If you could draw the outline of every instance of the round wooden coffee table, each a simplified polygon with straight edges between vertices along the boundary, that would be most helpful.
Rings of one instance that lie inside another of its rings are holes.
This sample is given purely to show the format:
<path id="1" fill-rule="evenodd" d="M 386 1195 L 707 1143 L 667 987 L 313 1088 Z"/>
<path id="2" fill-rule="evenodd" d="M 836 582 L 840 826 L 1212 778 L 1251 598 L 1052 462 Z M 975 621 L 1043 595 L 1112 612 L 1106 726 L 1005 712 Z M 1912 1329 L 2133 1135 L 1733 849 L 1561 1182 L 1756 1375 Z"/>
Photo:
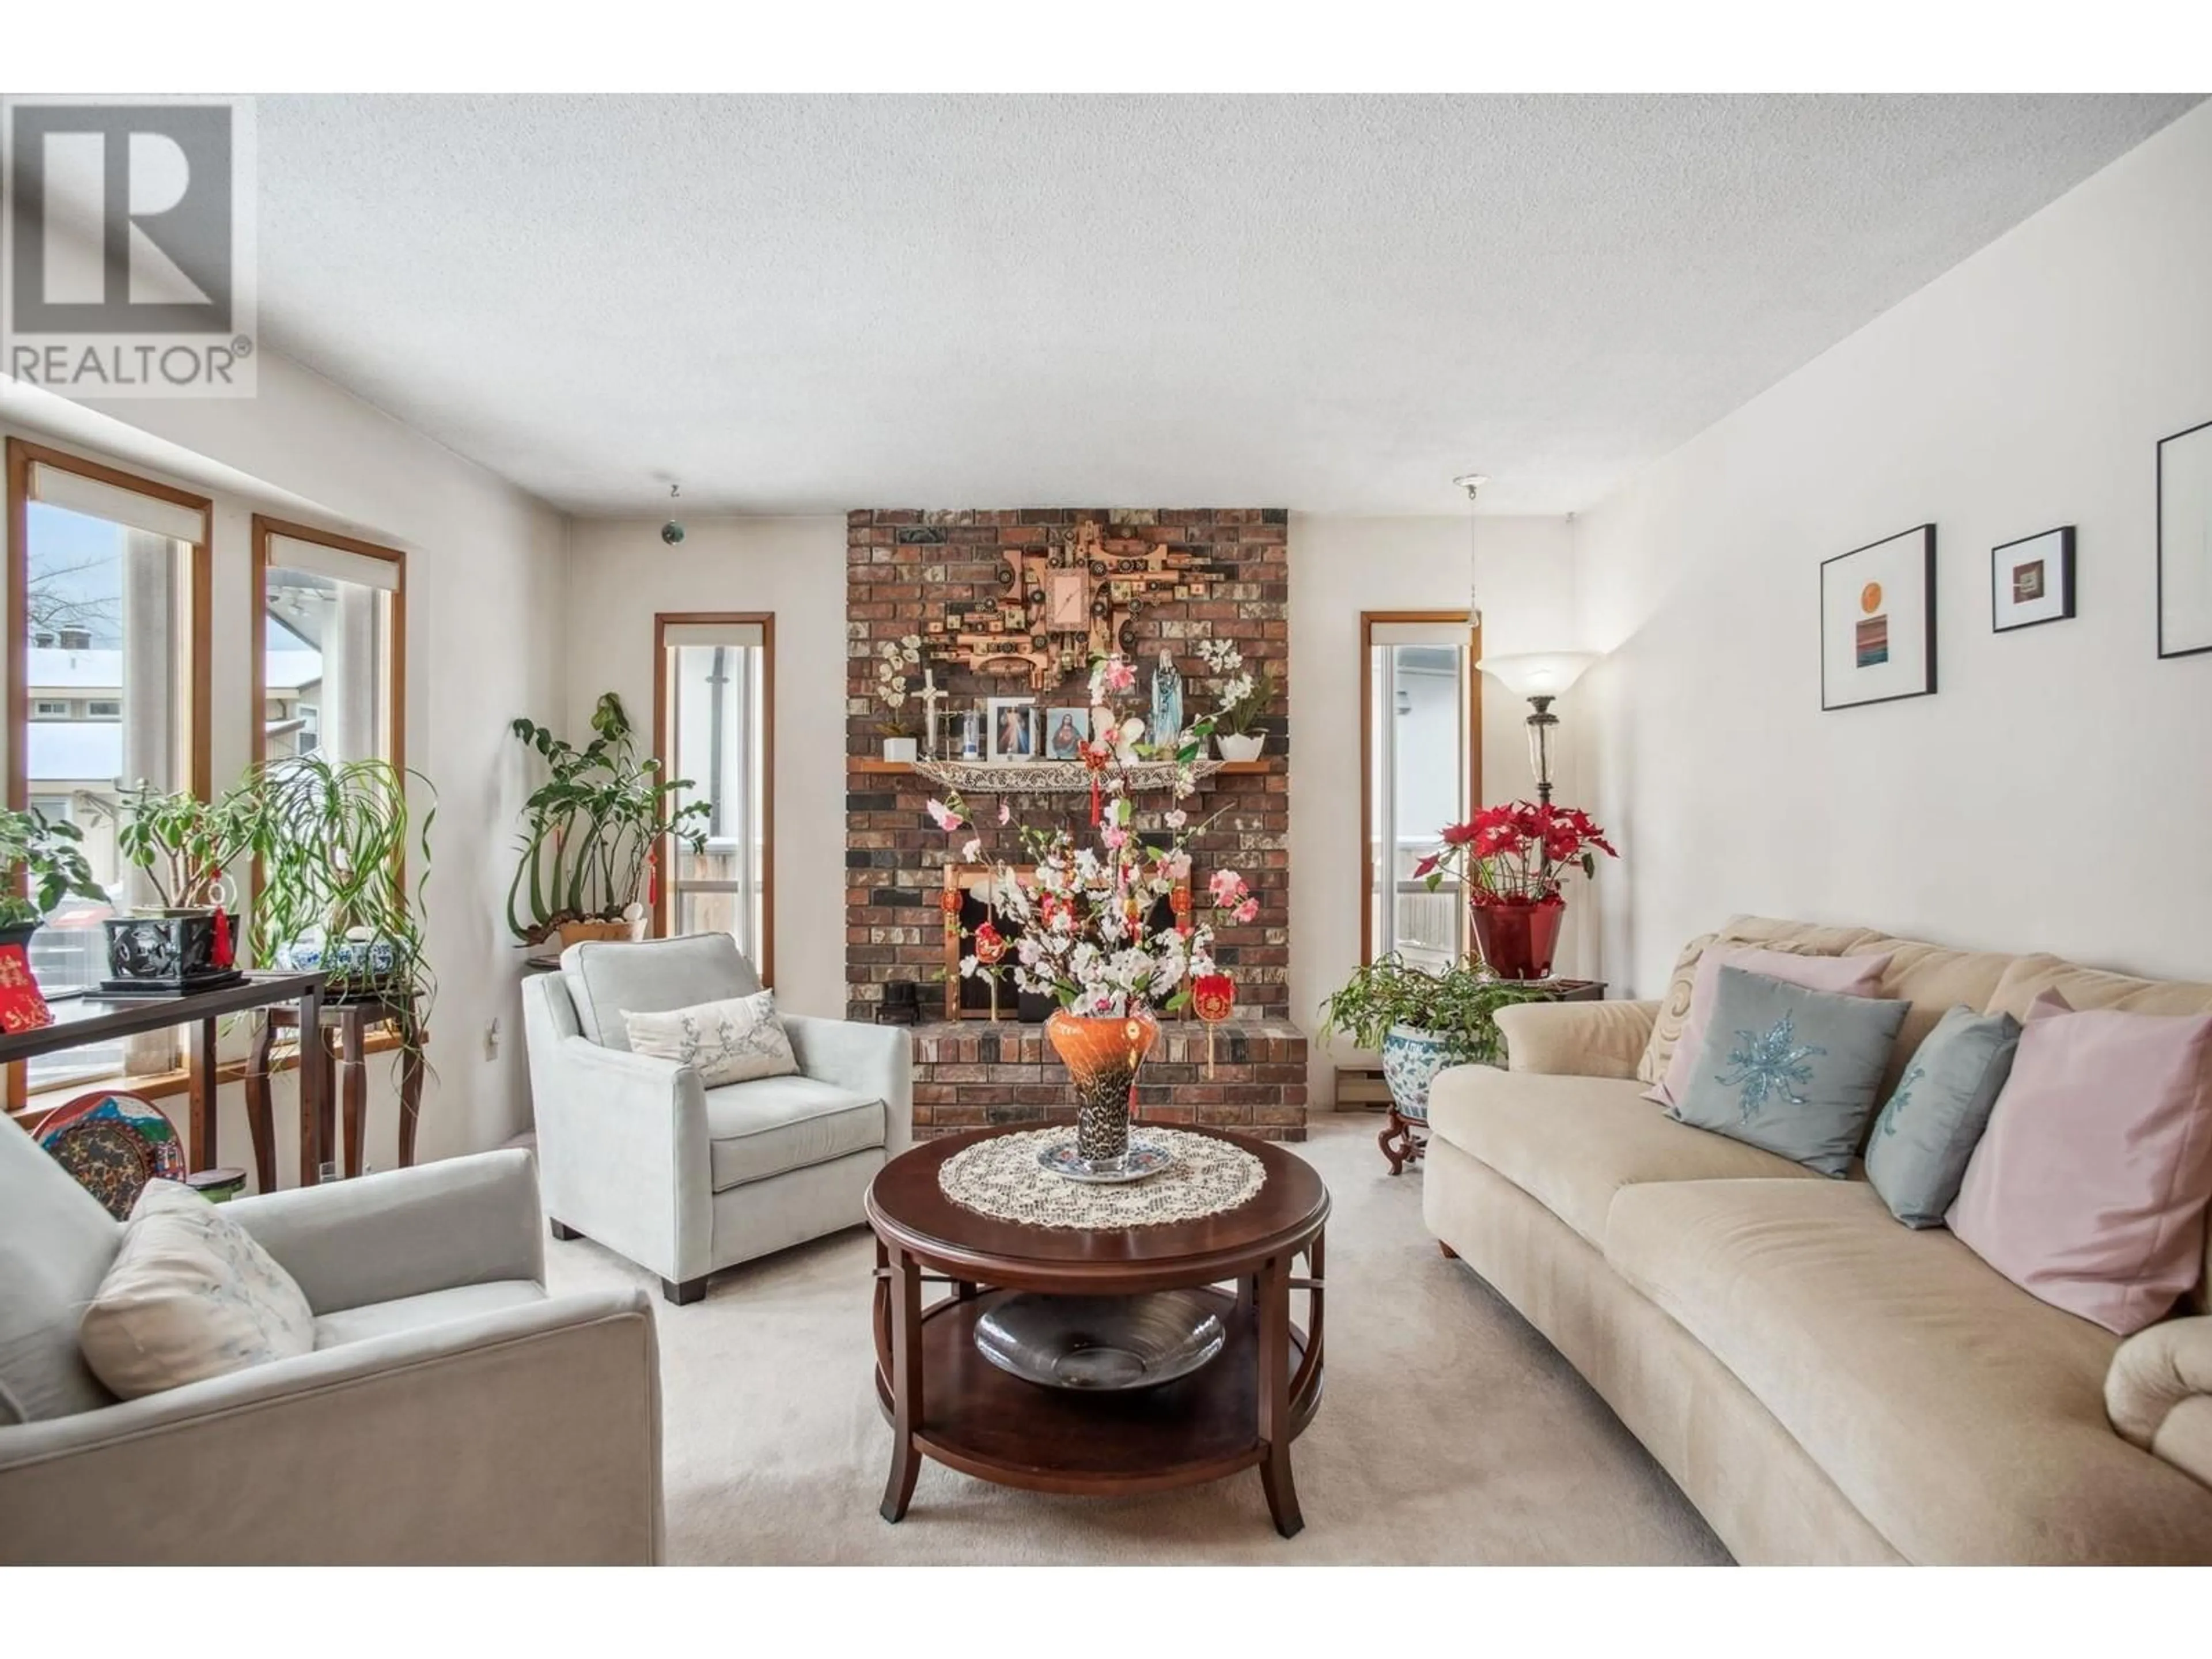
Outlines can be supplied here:
<path id="1" fill-rule="evenodd" d="M 881 1515 L 894 1523 L 905 1515 L 924 1455 L 981 1480 L 1051 1493 L 1127 1494 L 1200 1484 L 1257 1466 L 1278 1532 L 1289 1538 L 1304 1526 L 1290 1465 L 1290 1444 L 1314 1417 L 1322 1390 L 1323 1231 L 1330 1204 L 1326 1188 L 1307 1163 L 1269 1143 L 1220 1133 L 1261 1160 L 1267 1177 L 1259 1194 L 1236 1209 L 1196 1221 L 1098 1231 L 1038 1227 L 999 1220 L 956 1204 L 940 1191 L 938 1174 L 948 1158 L 983 1139 L 1018 1130 L 980 1130 L 923 1143 L 890 1162 L 871 1184 L 865 1211 L 878 1241 L 874 1311 L 878 1395 L 895 1437 Z M 1041 1386 L 999 1370 L 975 1346 L 976 1322 L 996 1299 L 1013 1291 L 1092 1296 L 1132 1295 L 1185 1290 L 1212 1298 L 1227 1331 L 1223 1352 L 1194 1373 L 1153 1388 L 1105 1393 Z M 1309 1293 L 1308 1327 L 1302 1330 L 1290 1320 L 1292 1291 Z M 924 1283 L 947 1284 L 951 1294 L 925 1308 Z M 1293 1277 L 1294 1258 L 1304 1255 L 1309 1276 Z M 1234 1282 L 1234 1294 L 1210 1287 Z"/>

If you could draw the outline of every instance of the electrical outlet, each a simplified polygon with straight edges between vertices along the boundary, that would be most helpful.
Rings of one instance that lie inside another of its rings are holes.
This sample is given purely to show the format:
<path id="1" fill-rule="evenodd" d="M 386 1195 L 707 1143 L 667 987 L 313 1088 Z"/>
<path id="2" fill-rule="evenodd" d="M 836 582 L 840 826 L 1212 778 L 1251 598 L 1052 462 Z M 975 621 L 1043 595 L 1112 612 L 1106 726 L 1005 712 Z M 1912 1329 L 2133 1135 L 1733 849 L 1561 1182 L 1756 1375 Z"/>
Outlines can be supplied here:
<path id="1" fill-rule="evenodd" d="M 501 1037 L 501 1020 L 495 1016 L 487 1024 L 484 1034 L 484 1056 L 487 1060 L 495 1060 L 498 1057 Z"/>

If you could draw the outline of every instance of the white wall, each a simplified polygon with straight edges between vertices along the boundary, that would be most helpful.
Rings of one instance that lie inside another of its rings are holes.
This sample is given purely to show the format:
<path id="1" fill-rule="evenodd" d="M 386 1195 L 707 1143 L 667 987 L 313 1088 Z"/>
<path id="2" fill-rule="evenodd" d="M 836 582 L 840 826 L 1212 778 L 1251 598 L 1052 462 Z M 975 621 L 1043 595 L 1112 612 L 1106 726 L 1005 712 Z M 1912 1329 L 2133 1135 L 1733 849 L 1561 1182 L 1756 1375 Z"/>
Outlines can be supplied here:
<path id="1" fill-rule="evenodd" d="M 1467 517 L 1344 518 L 1292 513 L 1290 527 L 1291 715 L 1295 758 L 1291 775 L 1291 1016 L 1311 1034 L 1317 1005 L 1354 969 L 1360 956 L 1360 872 L 1364 854 L 1358 771 L 1362 611 L 1464 609 L 1468 602 L 1470 540 Z M 1569 525 L 1565 520 L 1484 516 L 1479 527 L 1486 655 L 1571 647 L 1577 644 Z M 1488 679 L 1483 683 L 1483 802 L 1532 796 L 1525 741 L 1525 706 Z M 1600 891 L 1575 891 L 1559 960 L 1561 972 L 1582 972 L 1581 926 Z M 1332 1102 L 1336 1056 L 1316 1042 L 1310 1056 L 1314 1103 Z M 1555 763 L 1555 796 L 1572 803 L 1577 786 L 1571 754 Z M 1579 688 L 1557 707 L 1571 729 L 1580 702 Z"/>
<path id="2" fill-rule="evenodd" d="M 659 520 L 580 520 L 573 526 L 567 612 L 560 635 L 566 679 L 566 726 L 572 736 L 586 732 L 590 710 L 601 692 L 617 690 L 640 728 L 649 732 L 653 713 L 654 616 L 660 611 L 744 611 L 775 614 L 775 702 L 774 970 L 779 1005 L 798 1013 L 842 1017 L 844 1006 L 844 769 L 846 670 L 846 528 L 842 518 L 811 518 L 686 520 L 687 539 L 672 548 L 659 539 Z"/>
<path id="3" fill-rule="evenodd" d="M 246 629 L 252 609 L 249 515 L 268 510 L 398 546 L 408 551 L 408 761 L 437 786 L 427 950 L 440 980 L 417 1156 L 428 1159 L 497 1145 L 528 1125 L 529 1110 L 520 1029 L 519 954 L 501 923 L 517 812 L 527 787 L 520 747 L 504 729 L 514 714 L 556 708 L 565 520 L 544 505 L 307 370 L 270 353 L 262 361 L 258 398 L 237 400 L 117 400 L 92 410 L 15 388 L 0 400 L 0 422 L 35 440 L 115 462 L 215 496 L 212 775 L 218 789 L 235 779 L 248 762 L 252 720 Z M 381 1168 L 394 1163 L 396 1121 L 386 1066 L 374 1060 L 368 1162 Z M 218 1127 L 224 1162 L 250 1164 L 242 1107 L 236 1087 L 224 1091 Z M 278 1089 L 279 1167 L 288 1182 L 297 1167 L 291 1078 Z M 496 1018 L 502 1033 L 496 1056 L 487 1054 L 486 1028 Z"/>
<path id="4" fill-rule="evenodd" d="M 2212 655 L 2160 662 L 2154 648 L 2154 456 L 2156 440 L 2212 416 L 2212 109 L 2200 108 L 1692 442 L 1578 520 L 1578 592 L 1590 641 L 1614 652 L 1586 681 L 1596 811 L 1620 835 L 1625 861 L 1606 914 L 1603 961 L 1612 977 L 1652 995 L 1683 939 L 1740 910 L 1868 924 L 1958 945 L 2043 951 L 2154 974 L 2212 977 Z M 1938 695 L 1825 714 L 1819 709 L 1816 569 L 1820 560 L 1931 520 L 1938 526 Z M 2078 526 L 2078 618 L 2002 635 L 1990 634 L 1989 553 L 1993 545 L 2067 522 Z"/>

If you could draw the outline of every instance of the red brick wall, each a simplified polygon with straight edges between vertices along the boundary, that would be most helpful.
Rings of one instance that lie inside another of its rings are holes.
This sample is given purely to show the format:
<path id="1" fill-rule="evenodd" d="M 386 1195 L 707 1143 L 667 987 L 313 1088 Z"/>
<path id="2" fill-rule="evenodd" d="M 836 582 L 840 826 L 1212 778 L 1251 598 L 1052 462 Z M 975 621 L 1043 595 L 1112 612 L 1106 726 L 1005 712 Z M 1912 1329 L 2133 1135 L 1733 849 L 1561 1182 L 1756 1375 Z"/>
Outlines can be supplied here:
<path id="1" fill-rule="evenodd" d="M 1003 591 L 1004 550 L 1051 546 L 1086 519 L 1118 535 L 1185 546 L 1228 571 L 1203 598 L 1150 603 L 1134 622 L 1137 661 L 1146 669 L 1166 644 L 1186 678 L 1185 707 L 1194 714 L 1212 706 L 1195 642 L 1208 636 L 1236 639 L 1251 667 L 1268 666 L 1278 684 L 1264 773 L 1215 776 L 1188 806 L 1195 817 L 1220 814 L 1192 847 L 1198 878 L 1225 865 L 1241 871 L 1261 901 L 1255 924 L 1217 929 L 1217 957 L 1237 983 L 1240 1012 L 1280 1021 L 1289 1014 L 1286 980 L 1288 928 L 1287 514 L 1283 509 L 1020 509 L 1008 510 L 861 509 L 848 514 L 848 755 L 854 760 L 881 757 L 872 665 L 881 641 L 918 633 L 948 605 L 993 600 Z M 943 1009 L 942 870 L 949 844 L 924 811 L 933 788 L 915 775 L 848 769 L 845 929 L 849 1018 L 870 1019 L 886 980 L 917 980 L 925 1020 Z M 1015 800 L 1020 820 L 1042 825 L 1059 820 L 1088 832 L 1088 799 L 1080 795 L 1034 795 Z M 938 661 L 937 679 L 954 709 L 1026 689 L 1018 683 L 988 681 Z M 1062 692 L 1039 693 L 1040 702 L 1083 702 L 1079 674 Z M 1164 795 L 1139 799 L 1139 823 L 1167 805 Z M 986 818 L 986 848 L 1012 851 Z M 997 802 L 976 799 L 974 804 L 994 814 Z"/>

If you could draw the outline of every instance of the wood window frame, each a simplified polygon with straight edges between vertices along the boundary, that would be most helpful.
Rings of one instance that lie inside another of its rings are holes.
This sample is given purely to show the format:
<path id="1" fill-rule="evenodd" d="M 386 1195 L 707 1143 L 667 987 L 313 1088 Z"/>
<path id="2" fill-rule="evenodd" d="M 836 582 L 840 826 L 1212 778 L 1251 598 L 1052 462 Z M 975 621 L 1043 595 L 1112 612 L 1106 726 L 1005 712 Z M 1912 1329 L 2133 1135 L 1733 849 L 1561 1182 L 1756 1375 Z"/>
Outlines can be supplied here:
<path id="1" fill-rule="evenodd" d="M 28 514 L 32 467 L 46 466 L 198 512 L 203 534 L 187 544 L 185 712 L 179 728 L 187 735 L 184 769 L 192 793 L 204 801 L 211 793 L 212 562 L 215 507 L 213 499 L 88 458 L 11 435 L 6 439 L 7 548 L 6 619 L 9 642 L 7 804 L 10 810 L 24 811 L 28 799 L 27 729 L 29 722 L 28 637 Z M 5 1066 L 4 1099 L 9 1115 L 23 1114 L 27 1103 L 25 1066 L 20 1062 Z M 158 1088 L 182 1091 L 185 1074 L 181 1069 L 145 1081 Z"/>
<path id="2" fill-rule="evenodd" d="M 387 562 L 396 567 L 397 585 L 391 592 L 387 659 L 386 715 L 391 751 L 386 757 L 404 777 L 405 772 L 406 602 L 407 558 L 404 551 L 256 512 L 251 519 L 252 556 L 250 588 L 251 727 L 249 761 L 258 766 L 266 757 L 266 584 L 270 569 L 281 567 L 272 558 L 271 540 L 279 536 Z"/>
<path id="3" fill-rule="evenodd" d="M 251 518 L 249 654 L 251 663 L 249 768 L 258 767 L 266 758 L 266 684 L 267 579 L 270 569 L 284 568 L 272 558 L 272 539 L 280 536 L 387 562 L 396 567 L 388 617 L 386 715 L 390 744 L 388 758 L 405 788 L 406 589 L 407 557 L 403 550 L 256 512 Z M 260 859 L 255 858 L 248 875 L 246 908 L 249 917 L 258 899 L 263 874 Z M 398 854 L 399 878 L 404 884 L 406 854 L 404 845 Z"/>
<path id="4" fill-rule="evenodd" d="M 761 723 L 763 738 L 761 820 L 764 827 L 761 882 L 761 935 L 756 971 L 763 987 L 774 986 L 775 901 L 776 673 L 775 617 L 773 611 L 681 611 L 654 613 L 653 755 L 663 768 L 671 770 L 672 700 L 667 633 L 672 626 L 710 625 L 751 625 L 761 629 L 764 657 Z M 671 869 L 657 878 L 653 921 L 657 936 L 669 937 L 675 924 L 675 881 Z"/>
<path id="5" fill-rule="evenodd" d="M 1467 758 L 1471 799 L 1480 802 L 1483 752 L 1481 675 L 1476 666 L 1481 654 L 1481 624 L 1465 609 L 1452 610 L 1361 611 L 1360 616 L 1359 811 L 1358 839 L 1362 872 L 1358 887 L 1360 917 L 1360 965 L 1374 960 L 1374 903 L 1377 878 L 1368 839 L 1373 815 L 1373 653 L 1377 626 L 1401 624 L 1457 624 L 1468 629 L 1467 720 L 1468 750 Z"/>

